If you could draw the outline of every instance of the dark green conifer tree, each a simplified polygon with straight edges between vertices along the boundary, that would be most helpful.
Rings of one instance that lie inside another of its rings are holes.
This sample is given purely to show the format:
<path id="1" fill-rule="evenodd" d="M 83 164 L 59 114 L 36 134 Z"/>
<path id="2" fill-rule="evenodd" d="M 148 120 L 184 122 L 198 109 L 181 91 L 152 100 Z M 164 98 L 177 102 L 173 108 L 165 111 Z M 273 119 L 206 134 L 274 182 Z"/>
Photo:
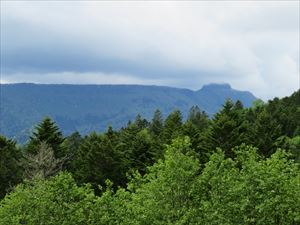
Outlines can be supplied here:
<path id="1" fill-rule="evenodd" d="M 91 183 L 95 190 L 99 193 L 98 185 L 102 185 L 105 186 L 105 180 L 109 179 L 117 186 L 123 184 L 125 175 L 125 171 L 122 167 L 122 157 L 121 152 L 117 151 L 116 146 L 116 135 L 108 131 L 109 134 L 99 134 L 99 135 L 94 132 L 84 138 L 75 157 L 74 162 L 73 171 L 71 171 L 78 183 Z"/>
<path id="2" fill-rule="evenodd" d="M 30 140 L 27 146 L 27 151 L 31 154 L 36 154 L 38 149 L 38 148 L 42 142 L 45 142 L 54 152 L 54 156 L 57 158 L 61 158 L 66 156 L 65 151 L 62 146 L 63 141 L 64 143 L 64 138 L 58 127 L 52 119 L 48 117 L 47 117 L 37 125 L 33 133 L 30 137 Z"/>
<path id="3" fill-rule="evenodd" d="M 285 135 L 289 137 L 292 137 L 300 134 L 300 90 L 297 91 L 290 96 L 281 99 L 275 98 L 274 99 L 269 101 L 266 107 L 267 112 L 272 116 L 272 119 L 276 121 L 281 127 L 281 135 Z"/>
<path id="4" fill-rule="evenodd" d="M 208 115 L 204 112 L 206 111 L 201 111 L 199 107 L 197 106 L 192 106 L 189 112 L 187 122 L 192 124 L 196 127 L 198 131 L 202 131 L 208 127 L 209 123 Z"/>
<path id="5" fill-rule="evenodd" d="M 16 142 L 8 139 L 3 136 L 0 135 L 0 199 L 2 199 L 7 192 L 15 185 L 22 181 L 22 169 L 21 164 L 22 154 L 19 148 L 16 147 Z"/>
<path id="6" fill-rule="evenodd" d="M 134 122 L 137 127 L 141 130 L 148 127 L 149 126 L 149 122 L 139 114 L 136 116 L 136 117 Z"/>
<path id="7" fill-rule="evenodd" d="M 76 166 L 74 164 L 74 160 L 77 153 L 81 144 L 83 139 L 78 131 L 76 131 L 69 136 L 65 138 L 64 143 L 63 141 L 62 146 L 66 153 L 67 159 L 64 164 L 64 169 L 65 167 L 68 171 L 72 171 L 75 169 L 72 167 Z"/>
<path id="8" fill-rule="evenodd" d="M 273 118 L 267 111 L 265 108 L 264 110 L 260 112 L 253 127 L 253 133 L 251 142 L 254 146 L 258 148 L 261 153 L 266 156 L 269 156 L 276 151 L 276 147 L 275 143 L 276 139 L 280 137 L 281 135 L 281 125 L 275 120 Z"/>
<path id="9" fill-rule="evenodd" d="M 209 126 L 209 120 L 208 116 L 205 112 L 200 110 L 198 106 L 194 106 L 190 109 L 188 117 L 186 122 L 184 123 L 183 128 L 184 135 L 190 136 L 190 140 L 192 148 L 194 149 L 198 156 L 201 163 L 205 163 L 208 160 L 207 151 L 203 151 L 205 150 L 201 148 L 202 141 Z"/>
<path id="10" fill-rule="evenodd" d="M 124 157 L 125 167 L 126 172 L 132 170 L 137 170 L 144 174 L 147 166 L 152 165 L 162 154 L 162 149 L 158 147 L 159 143 L 151 136 L 149 130 L 146 128 L 141 130 L 137 129 L 135 124 L 133 124 L 120 131 L 119 142 L 117 146 L 118 151 L 122 153 Z"/>
<path id="11" fill-rule="evenodd" d="M 163 128 L 164 123 L 161 111 L 157 109 L 154 113 L 150 126 L 150 131 L 153 136 L 157 137 L 161 135 Z"/>
<path id="12" fill-rule="evenodd" d="M 164 143 L 168 144 L 171 143 L 172 139 L 182 136 L 183 132 L 182 127 L 183 124 L 182 119 L 182 115 L 180 111 L 178 110 L 174 110 L 166 119 L 164 125 L 163 133 L 163 137 Z"/>
<path id="13" fill-rule="evenodd" d="M 207 132 L 207 136 L 204 141 L 205 147 L 209 149 L 214 150 L 218 147 L 224 150 L 226 157 L 234 157 L 234 154 L 232 150 L 233 147 L 238 146 L 243 143 L 249 143 L 250 133 L 249 124 L 245 116 L 245 111 L 240 101 L 235 103 L 230 100 L 227 100 L 220 111 L 214 116 L 209 132 Z"/>

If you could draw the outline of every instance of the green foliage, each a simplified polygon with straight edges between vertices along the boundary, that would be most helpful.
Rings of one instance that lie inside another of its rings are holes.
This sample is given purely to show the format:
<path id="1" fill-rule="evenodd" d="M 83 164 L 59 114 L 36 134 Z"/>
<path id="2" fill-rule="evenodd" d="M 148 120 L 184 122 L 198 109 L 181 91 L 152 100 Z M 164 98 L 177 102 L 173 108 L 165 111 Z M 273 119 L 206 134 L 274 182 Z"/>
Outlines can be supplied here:
<path id="1" fill-rule="evenodd" d="M 289 138 L 287 144 L 288 146 L 285 148 L 290 151 L 290 152 L 293 156 L 295 160 L 299 163 L 300 163 L 300 135 L 296 136 L 292 138 Z"/>
<path id="2" fill-rule="evenodd" d="M 171 143 L 172 139 L 176 138 L 182 135 L 182 126 L 183 124 L 182 119 L 182 115 L 180 111 L 179 110 L 175 110 L 167 117 L 164 124 L 163 135 L 163 139 L 165 142 L 166 143 Z"/>
<path id="3" fill-rule="evenodd" d="M 219 152 L 212 155 L 211 160 L 207 163 L 194 188 L 193 193 L 200 198 L 196 204 L 200 210 L 196 210 L 192 215 L 195 221 L 204 220 L 206 224 L 299 224 L 300 214 L 298 210 L 300 205 L 300 190 L 299 192 L 300 178 L 299 167 L 291 162 L 283 151 L 276 152 L 271 158 L 265 159 L 261 159 L 253 148 L 244 145 L 234 149 L 238 157 L 234 160 L 225 158 L 223 153 Z"/>
<path id="4" fill-rule="evenodd" d="M 211 119 L 197 107 L 192 107 L 186 122 L 179 110 L 173 111 L 164 121 L 160 111 L 156 111 L 150 123 L 140 115 L 131 123 L 116 132 L 110 125 L 105 133 L 94 132 L 82 138 L 78 132 L 64 138 L 53 121 L 49 117 L 39 124 L 24 152 L 17 147 L 15 142 L 0 136 L 0 182 L 1 196 L 7 195 L 0 203 L 0 224 L 169 224 L 300 224 L 300 179 L 299 162 L 300 158 L 299 117 L 299 93 L 297 92 L 290 97 L 270 101 L 248 109 L 239 101 L 226 101 L 222 109 Z M 12 187 L 21 182 L 21 174 L 20 160 L 25 171 L 24 176 L 30 179 L 25 181 L 8 194 Z M 61 169 L 66 170 L 71 174 L 65 172 L 55 176 Z"/>
<path id="5" fill-rule="evenodd" d="M 111 182 L 105 182 L 106 190 L 98 197 L 94 195 L 90 186 L 78 187 L 70 174 L 63 173 L 47 180 L 37 180 L 19 185 L 0 202 L 0 224 L 58 224 L 91 224 L 95 225 L 110 224 L 207 224 L 278 224 L 287 225 L 300 223 L 300 215 L 299 211 L 300 203 L 300 175 L 299 166 L 289 159 L 289 155 L 280 149 L 269 158 L 265 159 L 258 154 L 255 148 L 243 145 L 234 149 L 236 157 L 234 159 L 226 158 L 224 153 L 220 150 L 210 156 L 210 160 L 201 171 L 199 161 L 195 157 L 188 137 L 173 140 L 172 144 L 166 147 L 164 157 L 148 169 L 144 177 L 137 172 L 128 184 L 127 189 L 120 188 L 115 192 Z"/>
<path id="6" fill-rule="evenodd" d="M 7 191 L 9 190 L 15 185 L 20 182 L 21 182 L 22 175 L 22 171 L 21 164 L 22 154 L 19 148 L 16 147 L 16 143 L 13 141 L 8 139 L 3 136 L 0 135 L 0 199 L 4 197 Z"/>
<path id="7" fill-rule="evenodd" d="M 149 130 L 143 129 L 137 133 L 133 139 L 133 142 L 130 147 L 131 149 L 129 161 L 131 161 L 130 168 L 136 170 L 137 170 L 142 173 L 144 173 L 146 167 L 153 164 L 155 160 L 159 157 L 157 150 L 152 147 L 153 145 L 153 141 L 148 131 Z"/>
<path id="8" fill-rule="evenodd" d="M 134 224 L 132 215 L 132 211 L 129 205 L 131 199 L 131 193 L 122 188 L 119 188 L 116 193 L 112 189 L 112 185 L 110 182 L 106 182 L 106 186 L 107 188 L 105 192 L 104 191 L 100 198 L 99 196 L 95 201 L 94 207 L 91 213 L 89 221 L 91 225 L 103 225 L 126 224 Z"/>
<path id="9" fill-rule="evenodd" d="M 32 183 L 25 182 L 25 183 L 17 186 L 14 191 L 3 199 L 0 204 L 0 225 L 6 225 L 11 224 L 16 225 L 20 224 L 33 225 L 63 225 L 88 224 L 88 220 L 91 209 L 92 210 L 94 198 L 94 194 L 89 186 L 79 187 L 76 185 L 70 174 L 63 173 L 48 180 L 36 180 Z"/>
<path id="10" fill-rule="evenodd" d="M 265 103 L 264 104 L 263 100 L 259 99 L 257 99 L 253 101 L 252 104 L 252 108 L 256 109 L 257 108 L 263 107 Z"/>
<path id="11" fill-rule="evenodd" d="M 96 208 L 92 217 L 93 224 L 97 224 L 97 221 L 103 221 L 99 224 L 256 224 L 260 225 L 269 224 L 298 224 L 300 220 L 299 208 L 300 204 L 300 175 L 299 166 L 288 159 L 290 157 L 284 151 L 279 150 L 269 158 L 265 159 L 258 154 L 255 148 L 243 145 L 234 149 L 236 159 L 226 158 L 223 152 L 219 150 L 212 155 L 201 172 L 198 160 L 193 155 L 188 138 L 174 140 L 172 145 L 167 147 L 164 158 L 149 168 L 147 174 L 143 176 L 136 174 L 133 180 L 128 184 L 128 190 L 120 189 L 114 194 L 109 188 L 97 201 Z"/>
<path id="12" fill-rule="evenodd" d="M 148 127 L 149 125 L 149 123 L 146 119 L 142 118 L 143 117 L 139 114 L 138 114 L 135 119 L 134 124 L 138 127 L 136 128 L 143 129 L 144 129 Z"/>
<path id="13" fill-rule="evenodd" d="M 276 139 L 280 137 L 281 135 L 281 125 L 274 120 L 272 116 L 264 109 L 263 111 L 259 113 L 253 127 L 253 131 L 252 142 L 255 146 L 259 148 L 262 154 L 269 156 L 273 153 L 275 152 L 276 148 L 274 144 L 275 144 Z"/>
<path id="14" fill-rule="evenodd" d="M 76 180 L 80 183 L 91 183 L 96 190 L 99 184 L 104 185 L 105 180 L 109 179 L 118 184 L 122 183 L 125 171 L 122 168 L 123 164 L 121 155 L 122 153 L 118 151 L 117 147 L 114 142 L 116 138 L 114 133 L 110 134 L 111 133 L 99 135 L 93 133 L 85 138 L 84 138 L 75 156 L 73 163 L 71 172 L 73 173 Z"/>
<path id="15" fill-rule="evenodd" d="M 116 130 L 126 125 L 128 120 L 134 120 L 135 116 L 139 113 L 148 120 L 150 120 L 154 111 L 159 108 L 164 116 L 176 109 L 180 109 L 184 115 L 187 115 L 189 108 L 194 105 L 198 105 L 210 115 L 216 113 L 226 98 L 230 98 L 235 100 L 241 99 L 246 106 L 250 106 L 255 97 L 251 93 L 239 91 L 231 89 L 229 85 L 207 85 L 200 90 L 196 91 L 168 87 L 133 85 L 69 85 L 61 84 L 57 85 L 29 84 L 0 84 L 1 92 L 1 118 L 0 129 L 3 134 L 9 137 L 16 137 L 19 142 L 25 143 L 29 136 L 31 128 L 41 120 L 46 114 L 55 120 L 64 133 L 68 135 L 76 130 L 85 136 L 93 131 L 104 132 L 110 123 Z"/>
<path id="16" fill-rule="evenodd" d="M 281 148 L 284 149 L 290 153 L 292 158 L 297 162 L 300 163 L 300 135 L 297 135 L 296 137 L 290 138 L 286 136 L 282 136 L 278 138 L 274 144 L 277 148 Z"/>
<path id="17" fill-rule="evenodd" d="M 178 221 L 182 220 L 186 212 L 188 211 L 191 200 L 189 194 L 189 190 L 194 178 L 199 170 L 199 164 L 197 160 L 191 156 L 188 156 L 190 143 L 188 138 L 181 139 L 175 139 L 171 145 L 167 147 L 164 157 L 164 160 L 160 160 L 150 168 L 147 174 L 143 177 L 138 178 L 130 183 L 129 186 L 130 190 L 134 192 L 132 195 L 132 200 L 129 204 L 129 206 L 133 211 L 132 219 L 137 224 L 173 224 Z"/>
<path id="18" fill-rule="evenodd" d="M 192 124 L 197 130 L 201 132 L 202 131 L 206 129 L 209 125 L 209 121 L 208 116 L 205 111 L 201 111 L 199 107 L 197 106 L 192 106 L 189 112 L 189 114 L 187 119 L 187 123 Z"/>
<path id="19" fill-rule="evenodd" d="M 150 126 L 150 130 L 151 134 L 155 137 L 159 137 L 161 135 L 163 128 L 163 121 L 162 112 L 161 114 L 160 110 L 156 110 L 153 116 Z"/>
<path id="20" fill-rule="evenodd" d="M 235 104 L 231 100 L 227 100 L 224 105 L 222 109 L 214 116 L 210 129 L 207 133 L 205 147 L 211 150 L 213 150 L 218 147 L 224 150 L 227 157 L 234 157 L 234 153 L 230 150 L 235 146 L 237 146 L 243 143 L 248 143 L 250 135 L 250 129 L 249 124 L 245 117 L 245 112 L 241 103 L 238 100 Z"/>
<path id="21" fill-rule="evenodd" d="M 52 148 L 54 152 L 54 156 L 57 158 L 64 157 L 65 155 L 64 149 L 61 146 L 64 140 L 62 133 L 60 132 L 58 127 L 53 120 L 48 117 L 47 117 L 37 125 L 34 132 L 33 133 L 27 146 L 27 151 L 32 154 L 36 154 L 38 151 L 39 145 L 43 142 L 44 142 Z"/>
<path id="22" fill-rule="evenodd" d="M 211 151 L 211 149 L 208 150 L 205 146 L 209 146 L 206 139 L 208 135 L 207 136 L 208 129 L 210 125 L 210 121 L 207 114 L 203 111 L 200 110 L 198 106 L 193 106 L 190 110 L 189 115 L 186 122 L 183 124 L 182 129 L 183 134 L 189 137 L 191 142 L 191 147 L 194 149 L 198 156 L 199 161 L 200 160 L 201 164 L 205 163 L 208 160 L 209 154 L 207 153 Z"/>
<path id="23" fill-rule="evenodd" d="M 76 168 L 72 167 L 76 165 L 74 165 L 75 156 L 77 155 L 79 148 L 83 139 L 79 133 L 79 132 L 76 131 L 69 136 L 65 138 L 64 142 L 62 144 L 62 148 L 65 150 L 66 154 L 65 154 L 67 158 L 66 159 L 64 162 L 63 167 L 64 168 L 70 171 L 74 171 Z"/>
<path id="24" fill-rule="evenodd" d="M 266 109 L 271 116 L 273 121 L 276 121 L 279 125 L 280 123 L 281 131 L 281 135 L 285 135 L 289 137 L 300 135 L 300 101 L 300 90 L 297 91 L 290 96 L 281 99 L 275 98 L 274 99 L 269 101 L 266 107 Z"/>

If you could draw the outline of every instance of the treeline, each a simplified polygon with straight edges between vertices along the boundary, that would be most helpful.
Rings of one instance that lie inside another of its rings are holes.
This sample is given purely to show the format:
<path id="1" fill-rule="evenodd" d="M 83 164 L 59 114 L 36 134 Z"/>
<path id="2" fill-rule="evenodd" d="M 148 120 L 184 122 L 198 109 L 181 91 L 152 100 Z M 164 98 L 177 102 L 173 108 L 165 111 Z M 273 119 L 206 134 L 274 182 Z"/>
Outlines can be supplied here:
<path id="1" fill-rule="evenodd" d="M 36 128 L 26 145 L 20 146 L 14 141 L 2 136 L 0 138 L 0 195 L 3 199 L 0 204 L 0 224 L 300 224 L 300 175 L 299 171 L 300 153 L 300 90 L 291 96 L 281 99 L 276 98 L 266 104 L 257 100 L 251 108 L 244 108 L 240 101 L 234 102 L 229 100 L 224 103 L 223 108 L 210 119 L 207 114 L 196 106 L 191 108 L 188 118 L 184 121 L 181 112 L 177 110 L 164 118 L 158 109 L 150 122 L 139 115 L 125 127 L 117 131 L 110 127 L 103 133 L 92 133 L 83 137 L 77 132 L 67 137 L 63 136 L 56 124 L 49 118 L 45 118 Z"/>

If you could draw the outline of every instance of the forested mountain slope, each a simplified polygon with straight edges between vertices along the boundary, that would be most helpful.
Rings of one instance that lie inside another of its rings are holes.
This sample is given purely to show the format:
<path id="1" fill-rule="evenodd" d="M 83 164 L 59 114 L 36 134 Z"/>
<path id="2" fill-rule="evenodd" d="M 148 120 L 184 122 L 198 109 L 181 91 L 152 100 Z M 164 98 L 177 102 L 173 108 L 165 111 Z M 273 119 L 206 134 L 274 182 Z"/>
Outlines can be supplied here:
<path id="1" fill-rule="evenodd" d="M 210 84 L 197 91 L 176 88 L 156 86 L 126 85 L 60 85 L 28 84 L 1 84 L 1 114 L 0 133 L 10 137 L 14 137 L 19 140 L 24 141 L 31 131 L 34 125 L 40 121 L 46 116 L 49 116 L 55 120 L 65 134 L 69 134 L 77 130 L 81 133 L 85 134 L 95 130 L 102 131 L 106 129 L 108 125 L 112 125 L 115 129 L 126 125 L 129 120 L 133 120 L 138 113 L 149 120 L 156 109 L 160 109 L 163 115 L 165 116 L 175 109 L 180 109 L 185 118 L 188 111 L 193 105 L 197 105 L 210 115 L 214 114 L 222 105 L 227 97 L 233 100 L 241 100 L 245 107 L 250 106 L 255 98 L 250 92 L 233 90 L 228 84 Z"/>
<path id="2" fill-rule="evenodd" d="M 181 112 L 177 109 L 164 118 L 158 109 L 150 121 L 140 116 L 121 129 L 116 130 L 109 126 L 105 132 L 92 132 L 83 136 L 76 132 L 68 136 L 63 135 L 60 129 L 51 118 L 44 118 L 35 128 L 28 143 L 20 144 L 0 134 L 0 225 L 15 224 L 45 224 L 62 225 L 85 224 L 89 225 L 124 224 L 143 224 L 147 225 L 176 224 L 254 224 L 259 225 L 272 224 L 285 225 L 300 224 L 300 90 L 283 99 L 275 98 L 265 103 L 257 101 L 249 108 L 244 108 L 240 101 L 225 100 L 222 108 L 210 118 L 197 107 L 192 107 L 188 114 L 187 119 L 183 119 Z"/>

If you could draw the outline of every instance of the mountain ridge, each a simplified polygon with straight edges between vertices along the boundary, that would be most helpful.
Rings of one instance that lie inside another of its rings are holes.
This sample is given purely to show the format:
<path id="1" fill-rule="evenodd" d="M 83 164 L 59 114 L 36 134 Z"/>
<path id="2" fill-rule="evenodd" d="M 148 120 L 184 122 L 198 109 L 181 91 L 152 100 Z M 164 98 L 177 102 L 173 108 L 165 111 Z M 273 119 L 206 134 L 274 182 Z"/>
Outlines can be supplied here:
<path id="1" fill-rule="evenodd" d="M 151 119 L 153 114 L 156 109 L 160 109 L 164 116 L 176 109 L 181 110 L 185 118 L 191 106 L 198 105 L 200 109 L 206 111 L 209 115 L 213 115 L 222 105 L 227 98 L 234 100 L 241 100 L 246 107 L 249 107 L 256 98 L 252 93 L 245 91 L 239 91 L 231 88 L 230 84 L 209 84 L 196 91 L 185 88 L 178 88 L 165 86 L 149 85 L 113 85 L 105 84 L 101 85 L 95 84 L 45 84 L 23 83 L 18 83 L 14 84 L 1 84 L 1 111 L 0 132 L 5 135 L 10 137 L 14 136 L 17 140 L 26 139 L 32 130 L 33 126 L 46 116 L 52 117 L 62 129 L 65 134 L 69 134 L 76 130 L 84 134 L 88 133 L 94 130 L 99 131 L 105 130 L 109 124 L 117 129 L 126 125 L 129 120 L 133 120 L 138 113 L 147 119 Z"/>

